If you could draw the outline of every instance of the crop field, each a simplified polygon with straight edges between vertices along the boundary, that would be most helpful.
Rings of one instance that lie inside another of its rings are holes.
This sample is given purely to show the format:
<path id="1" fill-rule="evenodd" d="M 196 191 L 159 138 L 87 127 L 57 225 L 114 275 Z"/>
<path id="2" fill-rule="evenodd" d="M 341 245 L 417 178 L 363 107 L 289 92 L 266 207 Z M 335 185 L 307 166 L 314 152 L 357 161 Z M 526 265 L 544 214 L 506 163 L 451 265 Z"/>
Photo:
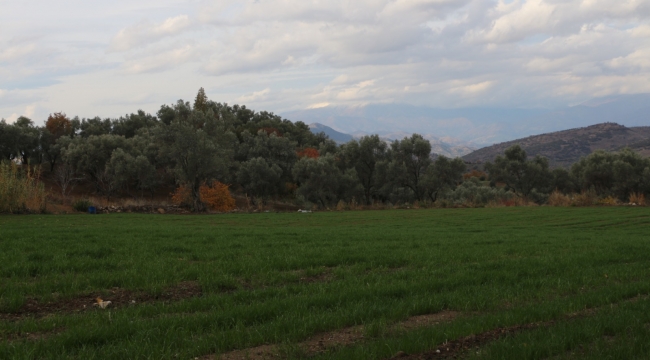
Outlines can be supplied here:
<path id="1" fill-rule="evenodd" d="M 650 209 L 626 207 L 578 208 L 529 207 L 518 208 L 450 209 L 301 213 L 279 213 L 208 215 L 147 215 L 143 214 L 0 216 L 0 359 L 273 359 L 296 358 L 325 359 L 426 359 L 449 358 L 488 359 L 650 359 Z M 97 297 L 112 303 L 105 308 L 95 305 Z"/>

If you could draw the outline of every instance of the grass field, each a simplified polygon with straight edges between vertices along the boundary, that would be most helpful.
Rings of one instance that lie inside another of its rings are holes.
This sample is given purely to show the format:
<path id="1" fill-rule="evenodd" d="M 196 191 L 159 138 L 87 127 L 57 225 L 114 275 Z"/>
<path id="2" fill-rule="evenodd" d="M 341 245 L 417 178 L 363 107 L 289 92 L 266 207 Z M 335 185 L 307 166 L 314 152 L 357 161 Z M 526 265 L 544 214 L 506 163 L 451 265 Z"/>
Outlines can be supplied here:
<path id="1" fill-rule="evenodd" d="M 435 358 L 447 355 L 481 359 L 650 358 L 650 208 L 567 208 L 533 207 L 523 208 L 405 210 L 385 211 L 184 216 L 127 214 L 0 217 L 0 359 L 64 358 L 93 359 L 179 358 L 184 359 L 255 357 L 262 344 L 279 358 L 350 359 L 387 359 L 397 354 L 407 358 Z M 421 326 L 407 326 L 417 315 L 446 314 L 441 320 Z M 343 336 L 319 348 L 309 347 L 323 333 Z M 92 305 L 96 296 L 114 302 L 105 310 Z"/>

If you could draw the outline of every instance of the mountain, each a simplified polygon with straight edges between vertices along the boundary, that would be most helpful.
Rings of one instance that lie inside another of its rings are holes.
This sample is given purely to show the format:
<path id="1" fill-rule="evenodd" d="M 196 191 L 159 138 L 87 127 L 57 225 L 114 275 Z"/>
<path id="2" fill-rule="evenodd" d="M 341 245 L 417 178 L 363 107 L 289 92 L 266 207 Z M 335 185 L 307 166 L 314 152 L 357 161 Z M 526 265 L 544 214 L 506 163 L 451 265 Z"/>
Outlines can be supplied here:
<path id="1" fill-rule="evenodd" d="M 629 127 L 650 125 L 650 94 L 637 94 L 635 95 L 621 95 L 596 98 L 577 105 L 554 109 L 482 108 L 470 108 L 448 109 L 400 104 L 369 104 L 361 106 L 334 106 L 286 112 L 282 116 L 295 121 L 299 120 L 308 123 L 317 122 L 349 134 L 364 133 L 417 133 L 428 136 L 432 136 L 445 142 L 475 148 L 532 135 L 544 134 L 606 122 L 614 122 Z"/>
<path id="2" fill-rule="evenodd" d="M 423 134 L 423 137 L 431 142 L 432 149 L 432 153 L 454 158 L 463 156 L 474 151 L 478 147 L 470 146 L 463 142 L 455 139 L 449 138 L 440 139 L 430 134 Z M 388 142 L 391 142 L 397 140 L 401 140 L 406 137 L 410 137 L 414 133 L 400 132 L 395 132 L 380 131 L 373 133 L 380 136 L 380 138 Z M 367 135 L 371 135 L 371 133 L 361 132 L 351 134 L 356 138 Z"/>
<path id="3" fill-rule="evenodd" d="M 381 131 L 373 133 L 361 132 L 357 132 L 351 135 L 337 131 L 328 126 L 318 123 L 313 123 L 309 125 L 311 131 L 316 134 L 322 132 L 326 134 L 331 139 L 340 144 L 346 143 L 354 138 L 359 138 L 363 136 L 375 134 L 379 135 L 381 139 L 387 142 L 391 142 L 395 140 L 400 140 L 406 137 L 410 137 L 413 133 L 401 132 L 389 132 Z M 460 144 L 451 139 L 446 141 L 430 135 L 423 136 L 432 144 L 432 152 L 439 155 L 444 155 L 450 157 L 460 157 L 473 151 L 477 148 L 469 147 L 461 143 Z"/>
<path id="4" fill-rule="evenodd" d="M 518 143 L 526 151 L 529 157 L 540 155 L 548 158 L 552 167 L 567 167 L 596 150 L 603 150 L 614 151 L 629 146 L 636 150 L 650 149 L 650 126 L 640 127 L 628 127 L 614 123 L 603 123 L 585 127 L 531 136 L 525 138 L 504 142 L 477 150 L 462 157 L 466 161 L 472 163 L 482 163 L 494 160 L 498 155 L 502 155 L 507 148 Z"/>
<path id="5" fill-rule="evenodd" d="M 317 134 L 321 132 L 325 133 L 328 137 L 336 142 L 336 143 L 341 144 L 351 141 L 354 137 L 351 135 L 339 132 L 329 127 L 319 123 L 313 123 L 309 125 L 309 127 L 312 133 Z"/>
<path id="6" fill-rule="evenodd" d="M 441 139 L 447 143 L 453 142 L 476 148 L 482 145 L 490 145 L 495 142 L 520 137 L 519 133 L 511 132 L 517 120 L 543 114 L 544 110 L 514 109 L 472 108 L 464 109 L 442 109 L 402 104 L 369 104 L 361 106 L 330 106 L 319 108 L 293 111 L 282 113 L 282 116 L 293 121 L 302 121 L 306 123 L 318 123 L 335 128 L 343 132 L 352 134 L 359 133 L 416 133 Z"/>

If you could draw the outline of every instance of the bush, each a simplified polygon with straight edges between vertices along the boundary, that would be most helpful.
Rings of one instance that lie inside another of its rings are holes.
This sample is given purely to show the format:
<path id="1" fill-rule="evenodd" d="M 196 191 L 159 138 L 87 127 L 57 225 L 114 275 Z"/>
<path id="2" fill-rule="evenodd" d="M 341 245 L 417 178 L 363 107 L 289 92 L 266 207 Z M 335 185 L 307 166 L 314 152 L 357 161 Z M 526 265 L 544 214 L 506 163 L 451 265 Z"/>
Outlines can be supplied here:
<path id="1" fill-rule="evenodd" d="M 572 200 L 570 196 L 564 194 L 557 190 L 550 194 L 550 195 L 547 201 L 548 205 L 555 206 L 570 206 L 572 202 Z"/>
<path id="2" fill-rule="evenodd" d="M 591 206 L 596 205 L 598 201 L 598 197 L 595 190 L 593 188 L 589 190 L 584 191 L 579 194 L 574 195 L 572 198 L 572 206 Z"/>
<path id="3" fill-rule="evenodd" d="M 635 205 L 645 206 L 646 205 L 646 201 L 645 196 L 643 193 L 631 193 L 629 197 L 629 203 Z"/>
<path id="4" fill-rule="evenodd" d="M 75 210 L 80 212 L 84 212 L 88 211 L 88 208 L 93 205 L 92 204 L 88 199 L 77 199 L 72 205 L 72 206 Z"/>
<path id="5" fill-rule="evenodd" d="M 473 177 L 464 182 L 454 190 L 450 191 L 443 195 L 441 200 L 447 200 L 452 202 L 455 204 L 473 207 L 486 206 L 487 204 L 492 202 L 501 203 L 507 206 L 507 200 L 513 200 L 514 194 L 501 188 L 495 188 L 483 185 L 478 178 Z"/>
<path id="6" fill-rule="evenodd" d="M 201 201 L 205 204 L 212 210 L 222 212 L 232 211 L 236 206 L 235 199 L 231 196 L 228 185 L 218 182 L 214 182 L 212 185 L 202 184 L 199 190 Z M 181 185 L 172 195 L 172 202 L 178 205 L 190 206 L 192 202 L 191 191 L 186 185 Z"/>
<path id="7" fill-rule="evenodd" d="M 0 162 L 0 213 L 18 213 L 30 211 L 44 212 L 46 205 L 46 195 L 44 185 L 38 180 L 40 175 L 38 171 L 33 173 L 28 166 L 26 171 L 22 171 L 15 163 Z"/>

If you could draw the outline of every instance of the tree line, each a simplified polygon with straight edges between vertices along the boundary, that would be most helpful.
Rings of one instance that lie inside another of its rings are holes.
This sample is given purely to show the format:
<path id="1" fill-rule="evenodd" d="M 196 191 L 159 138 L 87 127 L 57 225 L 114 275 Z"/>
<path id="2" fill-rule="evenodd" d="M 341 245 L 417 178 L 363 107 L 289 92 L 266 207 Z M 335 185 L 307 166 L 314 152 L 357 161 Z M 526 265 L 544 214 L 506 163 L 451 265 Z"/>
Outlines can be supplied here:
<path id="1" fill-rule="evenodd" d="M 485 164 L 484 171 L 467 172 L 467 165 L 459 158 L 431 157 L 431 143 L 418 134 L 388 143 L 375 135 L 365 136 L 339 146 L 324 134 L 313 134 L 305 123 L 289 121 L 269 112 L 256 112 L 243 106 L 213 102 L 200 89 L 193 103 L 180 100 L 174 104 L 161 106 L 155 116 L 141 111 L 115 119 L 69 117 L 62 113 L 51 114 L 43 127 L 35 126 L 32 120 L 21 116 L 14 124 L 0 123 L 0 155 L 4 160 L 46 165 L 64 194 L 81 180 L 92 184 L 97 194 L 109 197 L 120 194 L 135 197 L 153 196 L 158 189 L 181 186 L 190 194 L 190 207 L 195 211 L 206 210 L 200 187 L 217 182 L 230 185 L 230 190 L 247 196 L 255 204 L 263 204 L 272 200 L 287 199 L 326 208 L 341 202 L 363 204 L 435 203 L 440 202 L 481 205 L 516 198 L 543 203 L 554 190 L 567 194 L 585 191 L 595 192 L 600 196 L 615 196 L 625 201 L 632 193 L 650 195 L 650 160 L 628 149 L 616 153 L 596 152 L 582 159 L 570 169 L 552 169 L 544 157 L 529 158 L 521 147 L 513 146 L 493 162 Z"/>

